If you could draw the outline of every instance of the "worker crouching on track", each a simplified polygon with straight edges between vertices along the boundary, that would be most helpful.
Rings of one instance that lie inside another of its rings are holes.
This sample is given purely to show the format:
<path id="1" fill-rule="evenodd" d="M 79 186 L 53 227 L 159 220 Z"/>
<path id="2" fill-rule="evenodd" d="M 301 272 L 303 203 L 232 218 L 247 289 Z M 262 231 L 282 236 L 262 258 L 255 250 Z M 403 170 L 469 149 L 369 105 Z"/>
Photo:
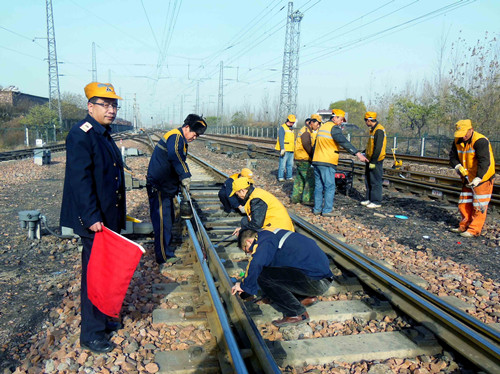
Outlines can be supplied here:
<path id="1" fill-rule="evenodd" d="M 275 149 L 280 151 L 278 174 L 278 181 L 283 183 L 285 175 L 285 168 L 286 170 L 286 180 L 293 180 L 293 169 L 294 147 L 295 136 L 293 130 L 293 126 L 297 120 L 294 114 L 289 114 L 286 121 L 279 129 L 277 141 L 275 147 Z"/>
<path id="2" fill-rule="evenodd" d="M 345 120 L 345 111 L 338 109 L 332 109 L 332 115 L 329 121 L 323 124 L 319 129 L 316 139 L 312 163 L 314 167 L 315 183 L 315 199 L 313 214 L 329 217 L 334 217 L 333 211 L 332 213 L 335 194 L 335 175 L 339 157 L 339 145 L 350 153 L 357 156 L 360 161 L 365 162 L 369 160 L 359 152 L 345 137 L 340 126 Z"/>
<path id="3" fill-rule="evenodd" d="M 471 119 L 457 121 L 454 139 L 450 153 L 450 164 L 462 178 L 463 185 L 459 200 L 458 207 L 462 218 L 458 227 L 450 231 L 462 233 L 460 235 L 464 237 L 470 237 L 479 236 L 481 232 L 486 218 L 487 210 L 493 189 L 495 173 L 495 163 L 492 148 L 488 139 L 483 135 L 473 130 Z"/>
<path id="4" fill-rule="evenodd" d="M 235 195 L 245 202 L 244 208 L 247 216 L 241 218 L 241 227 L 236 229 L 232 235 L 238 235 L 240 229 L 251 229 L 255 231 L 268 230 L 273 230 L 277 228 L 293 231 L 295 231 L 292 221 L 286 209 L 280 201 L 272 194 L 262 189 L 254 187 L 246 177 L 242 177 L 234 180 L 231 196 Z"/>
<path id="5" fill-rule="evenodd" d="M 314 145 L 316 139 L 317 131 L 321 125 L 322 119 L 319 114 L 314 114 L 304 122 L 305 124 L 299 132 L 296 141 L 294 154 L 297 171 L 294 182 L 291 200 L 292 203 L 302 203 L 308 205 L 314 204 L 314 170 L 311 165 Z"/>
<path id="6" fill-rule="evenodd" d="M 244 214 L 246 214 L 244 207 L 244 202 L 235 195 L 231 196 L 233 182 L 237 179 L 241 177 L 247 177 L 250 183 L 254 185 L 253 176 L 253 172 L 247 168 L 243 168 L 240 173 L 236 173 L 230 176 L 224 183 L 219 191 L 218 195 L 226 213 L 237 212 Z"/>
<path id="7" fill-rule="evenodd" d="M 377 121 L 377 112 L 365 112 L 365 122 L 369 129 L 369 137 L 366 149 L 366 156 L 369 160 L 365 167 L 366 200 L 360 203 L 368 208 L 377 208 L 381 207 L 382 196 L 383 170 L 383 160 L 385 159 L 386 151 L 386 137 L 385 128 Z"/>
<path id="8" fill-rule="evenodd" d="M 155 243 L 155 255 L 157 264 L 170 263 L 175 263 L 178 259 L 170 245 L 172 237 L 172 229 L 174 221 L 174 210 L 173 199 L 179 192 L 181 184 L 189 191 L 191 175 L 186 159 L 188 151 L 188 144 L 205 132 L 207 125 L 205 121 L 201 116 L 194 114 L 189 114 L 184 121 L 183 126 L 165 133 L 156 146 L 151 156 L 147 174 L 147 189 L 150 207 L 150 213 L 153 226 Z"/>
<path id="9" fill-rule="evenodd" d="M 242 282 L 237 282 L 232 288 L 232 294 L 246 292 L 252 295 L 256 295 L 259 287 L 283 315 L 283 318 L 272 322 L 277 327 L 300 324 L 309 321 L 309 316 L 305 308 L 317 302 L 317 296 L 326 292 L 330 286 L 333 275 L 329 267 L 329 261 L 326 255 L 318 246 L 315 241 L 300 234 L 285 230 L 278 229 L 273 231 L 262 231 L 258 233 L 253 230 L 242 230 L 238 238 L 238 245 L 244 252 L 252 255 Z"/>

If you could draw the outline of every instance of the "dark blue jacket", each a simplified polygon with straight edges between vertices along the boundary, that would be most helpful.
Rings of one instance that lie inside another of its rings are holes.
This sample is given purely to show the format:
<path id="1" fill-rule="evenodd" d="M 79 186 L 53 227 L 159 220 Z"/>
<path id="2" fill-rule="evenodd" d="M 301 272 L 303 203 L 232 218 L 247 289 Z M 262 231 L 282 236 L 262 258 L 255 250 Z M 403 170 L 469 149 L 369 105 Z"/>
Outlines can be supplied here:
<path id="1" fill-rule="evenodd" d="M 231 207 L 232 208 L 236 211 L 240 205 L 244 205 L 244 201 L 240 199 L 236 196 L 236 194 L 232 196 L 228 196 L 231 194 L 233 185 L 234 179 L 230 177 L 225 181 L 220 190 L 220 195 L 218 196 L 223 195 L 229 203 Z"/>
<path id="2" fill-rule="evenodd" d="M 85 119 L 79 122 L 71 128 L 66 139 L 66 170 L 60 219 L 61 226 L 72 228 L 76 234 L 85 237 L 93 237 L 93 232 L 87 229 L 96 222 L 103 222 L 106 227 L 119 233 L 125 226 L 126 209 L 125 190 L 125 183 L 123 169 L 123 163 L 120 151 L 110 136 L 107 128 L 100 124 L 89 115 Z"/>
<path id="3" fill-rule="evenodd" d="M 191 174 L 186 161 L 188 150 L 188 144 L 182 132 L 182 128 L 177 128 L 165 133 L 161 140 L 157 144 L 151 156 L 147 174 L 147 183 L 168 196 L 173 197 L 179 192 L 180 180 L 191 177 Z"/>
<path id="4" fill-rule="evenodd" d="M 272 232 L 264 230 L 259 233 L 251 248 L 252 252 L 252 256 L 247 267 L 245 278 L 242 280 L 241 287 L 245 292 L 255 295 L 258 290 L 257 280 L 264 267 L 294 268 L 299 270 L 312 279 L 320 279 L 332 277 L 333 275 L 329 267 L 329 261 L 327 256 L 319 247 L 314 240 L 300 234 L 281 229 Z M 285 235 L 287 235 L 284 241 L 280 242 Z"/>

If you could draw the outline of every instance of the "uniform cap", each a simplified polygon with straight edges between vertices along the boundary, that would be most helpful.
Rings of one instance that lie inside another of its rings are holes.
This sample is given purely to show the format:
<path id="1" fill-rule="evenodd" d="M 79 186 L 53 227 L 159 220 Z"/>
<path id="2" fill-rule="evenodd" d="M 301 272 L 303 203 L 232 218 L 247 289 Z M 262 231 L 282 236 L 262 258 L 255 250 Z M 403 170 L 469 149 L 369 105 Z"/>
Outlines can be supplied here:
<path id="1" fill-rule="evenodd" d="M 89 100 L 94 97 L 109 98 L 114 99 L 118 99 L 122 100 L 122 98 L 116 94 L 113 85 L 109 83 L 92 82 L 85 86 L 84 90 L 87 98 Z"/>
<path id="2" fill-rule="evenodd" d="M 322 118 L 321 115 L 314 113 L 316 114 L 312 114 L 311 117 L 312 120 L 316 120 L 320 123 L 322 122 Z"/>
<path id="3" fill-rule="evenodd" d="M 190 130 L 196 133 L 198 136 L 204 134 L 207 128 L 207 124 L 204 118 L 203 117 L 196 114 L 190 114 L 185 118 L 183 126 L 189 126 Z"/>
<path id="4" fill-rule="evenodd" d="M 250 183 L 249 178 L 245 177 L 240 177 L 233 182 L 232 187 L 232 191 L 230 195 L 229 194 L 230 197 L 234 195 L 237 192 L 250 186 Z"/>
<path id="5" fill-rule="evenodd" d="M 292 114 L 290 114 L 289 116 L 288 114 L 287 121 L 295 123 L 296 121 L 296 116 Z"/>
<path id="6" fill-rule="evenodd" d="M 376 120 L 377 118 L 377 113 L 375 112 L 366 112 L 364 118 L 365 119 Z"/>
<path id="7" fill-rule="evenodd" d="M 461 120 L 456 123 L 456 130 L 454 134 L 455 139 L 456 138 L 460 138 L 466 135 L 469 129 L 472 129 L 472 125 L 471 120 L 467 119 L 465 120 Z"/>
<path id="8" fill-rule="evenodd" d="M 335 116 L 342 117 L 344 118 L 344 122 L 346 122 L 345 117 L 345 112 L 343 110 L 339 109 L 332 109 L 332 114 Z"/>
<path id="9" fill-rule="evenodd" d="M 253 184 L 254 182 L 252 178 L 253 176 L 253 172 L 248 168 L 243 168 L 240 173 L 240 177 L 247 177 L 249 181 L 249 182 Z"/>

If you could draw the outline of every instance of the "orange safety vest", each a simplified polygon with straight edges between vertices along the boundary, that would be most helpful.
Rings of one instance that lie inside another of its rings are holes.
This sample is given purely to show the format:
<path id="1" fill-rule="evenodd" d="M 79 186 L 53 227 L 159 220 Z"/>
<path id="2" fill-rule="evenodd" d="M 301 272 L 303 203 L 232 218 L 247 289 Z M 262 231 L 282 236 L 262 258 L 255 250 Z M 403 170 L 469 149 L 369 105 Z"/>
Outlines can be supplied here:
<path id="1" fill-rule="evenodd" d="M 374 150 L 374 135 L 377 130 L 382 130 L 384 134 L 384 138 L 381 152 L 377 160 L 377 161 L 381 161 L 385 159 L 386 153 L 386 144 L 387 142 L 385 129 L 380 123 L 375 126 L 376 127 L 371 128 L 369 132 L 370 136 L 367 143 L 366 152 L 366 156 L 370 159 L 373 154 Z"/>
<path id="2" fill-rule="evenodd" d="M 244 207 L 248 217 L 251 218 L 251 201 L 255 198 L 259 198 L 267 204 L 267 210 L 263 226 L 263 229 L 272 231 L 278 228 L 291 231 L 295 231 L 292 221 L 284 205 L 272 194 L 260 188 L 254 188 Z"/>
<path id="3" fill-rule="evenodd" d="M 483 135 L 479 133 L 474 131 L 470 142 L 464 143 L 457 143 L 457 139 L 455 139 L 455 143 L 460 161 L 464 168 L 467 170 L 468 174 L 469 181 L 471 181 L 476 177 L 478 165 L 474 147 L 475 142 L 480 139 L 485 138 L 488 142 L 490 158 L 490 164 L 488 170 L 482 178 L 481 183 L 486 181 L 490 179 L 495 173 L 495 165 L 493 153 L 491 145 L 488 139 Z"/>
<path id="4" fill-rule="evenodd" d="M 294 152 L 294 144 L 295 138 L 294 131 L 289 127 L 285 124 L 280 125 L 285 131 L 284 143 L 285 151 L 288 152 Z M 275 150 L 282 150 L 280 149 L 279 138 L 279 134 L 277 140 L 275 147 Z"/>
<path id="5" fill-rule="evenodd" d="M 305 150 L 302 144 L 302 140 L 301 137 L 305 132 L 309 132 L 310 134 L 312 147 L 314 147 L 315 142 L 316 138 L 317 132 L 313 132 L 311 129 L 306 126 L 302 127 L 298 134 L 295 145 L 295 151 L 294 156 L 295 160 L 304 160 L 311 161 L 312 159 L 309 155 Z"/>
<path id="6" fill-rule="evenodd" d="M 333 122 L 329 121 L 319 127 L 318 133 L 316 137 L 315 146 L 314 152 L 312 160 L 313 163 L 326 164 L 338 165 L 339 153 L 339 147 L 337 143 L 333 140 L 331 133 L 332 128 L 336 126 Z"/>

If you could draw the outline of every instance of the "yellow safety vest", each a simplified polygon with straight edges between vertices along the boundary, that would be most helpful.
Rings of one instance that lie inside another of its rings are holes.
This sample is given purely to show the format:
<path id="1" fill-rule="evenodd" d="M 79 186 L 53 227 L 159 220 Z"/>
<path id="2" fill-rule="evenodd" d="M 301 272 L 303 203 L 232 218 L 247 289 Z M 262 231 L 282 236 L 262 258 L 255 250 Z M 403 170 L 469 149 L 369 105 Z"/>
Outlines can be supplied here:
<path id="1" fill-rule="evenodd" d="M 319 128 L 318 133 L 316 137 L 314 154 L 313 155 L 312 162 L 331 164 L 336 166 L 338 165 L 339 153 L 339 148 L 337 143 L 333 139 L 331 133 L 332 128 L 337 125 L 330 121 L 325 123 Z"/>
<path id="2" fill-rule="evenodd" d="M 292 221 L 284 205 L 272 194 L 260 188 L 254 188 L 244 207 L 248 217 L 251 217 L 251 201 L 255 198 L 259 198 L 267 204 L 267 210 L 263 226 L 262 228 L 266 230 L 272 231 L 278 228 L 291 231 L 295 231 Z"/>
<path id="3" fill-rule="evenodd" d="M 488 140 L 485 136 L 479 133 L 474 131 L 470 142 L 465 143 L 457 143 L 457 139 L 455 139 L 455 142 L 459 158 L 464 168 L 468 171 L 468 176 L 470 182 L 476 177 L 478 165 L 477 160 L 475 153 L 474 145 L 477 140 L 484 138 Z M 495 165 L 493 153 L 491 143 L 489 143 L 490 164 L 487 171 L 481 180 L 482 183 L 490 179 L 495 173 Z"/>
<path id="4" fill-rule="evenodd" d="M 295 136 L 293 130 L 286 125 L 286 123 L 281 125 L 281 126 L 285 131 L 284 143 L 285 151 L 288 152 L 293 152 L 294 150 L 294 146 Z M 279 134 L 277 140 L 275 147 L 275 150 L 282 150 L 280 149 L 279 138 Z"/>
<path id="5" fill-rule="evenodd" d="M 386 134 L 385 129 L 380 123 L 375 126 L 376 127 L 371 128 L 369 132 L 370 136 L 367 143 L 366 150 L 366 156 L 370 159 L 373 154 L 374 150 L 374 135 L 377 130 L 382 130 L 384 134 L 384 138 L 381 152 L 377 160 L 377 161 L 381 161 L 385 159 L 386 153 Z"/>
<path id="6" fill-rule="evenodd" d="M 316 135 L 317 133 L 312 131 L 311 129 L 306 126 L 302 127 L 298 134 L 295 145 L 295 151 L 294 156 L 295 160 L 304 160 L 311 161 L 312 159 L 309 155 L 305 150 L 302 144 L 302 140 L 301 137 L 305 132 L 309 132 L 311 139 L 311 144 L 313 148 L 314 146 Z"/>

